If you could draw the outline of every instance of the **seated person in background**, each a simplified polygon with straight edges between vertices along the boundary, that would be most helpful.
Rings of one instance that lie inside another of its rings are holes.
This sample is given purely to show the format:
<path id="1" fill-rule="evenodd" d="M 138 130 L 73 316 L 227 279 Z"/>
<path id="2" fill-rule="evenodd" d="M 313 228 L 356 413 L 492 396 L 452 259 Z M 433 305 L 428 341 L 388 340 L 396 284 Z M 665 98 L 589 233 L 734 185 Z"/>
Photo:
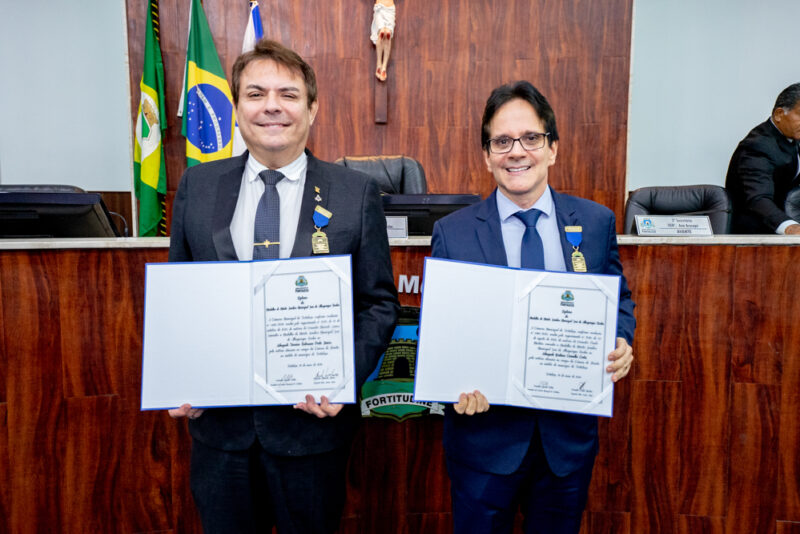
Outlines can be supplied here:
<path id="1" fill-rule="evenodd" d="M 778 96 L 770 118 L 757 126 L 739 143 L 731 159 L 726 180 L 726 188 L 732 202 L 732 232 L 758 234 L 770 233 L 787 234 L 800 234 L 800 223 L 791 219 L 784 211 L 784 203 L 791 188 L 800 184 L 800 156 L 797 151 L 800 138 L 800 83 L 796 83 L 783 90 Z"/>

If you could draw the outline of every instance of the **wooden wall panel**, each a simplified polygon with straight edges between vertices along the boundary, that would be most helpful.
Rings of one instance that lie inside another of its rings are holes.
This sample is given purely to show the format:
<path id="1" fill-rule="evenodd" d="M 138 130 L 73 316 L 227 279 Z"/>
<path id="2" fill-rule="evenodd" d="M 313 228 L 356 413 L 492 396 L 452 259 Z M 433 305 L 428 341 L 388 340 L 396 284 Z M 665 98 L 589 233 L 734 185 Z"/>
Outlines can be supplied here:
<path id="1" fill-rule="evenodd" d="M 124 261 L 124 257 L 114 253 L 99 255 L 91 251 L 65 251 L 62 256 L 63 261 L 59 265 L 59 281 L 60 297 L 71 304 L 69 312 L 62 314 L 60 323 L 65 391 L 65 397 L 82 397 L 109 394 L 125 395 L 124 380 L 132 384 L 127 389 L 128 397 L 139 392 L 134 389 L 136 375 L 124 364 L 131 361 L 131 355 L 141 351 L 140 339 L 133 334 L 137 330 L 132 330 L 122 339 L 110 336 L 109 332 L 126 332 L 114 325 L 115 321 L 132 321 L 134 327 L 141 326 L 140 313 L 133 313 L 133 296 L 131 292 L 131 282 L 143 279 L 142 272 L 135 276 L 130 272 L 131 268 L 141 269 L 140 265 L 132 265 Z M 136 292 L 141 296 L 142 288 L 137 285 Z M 115 295 L 110 300 L 107 295 Z"/>
<path id="2" fill-rule="evenodd" d="M 4 406 L 7 399 L 6 387 L 7 379 L 7 375 L 9 371 L 8 364 L 8 353 L 5 344 L 5 337 L 3 327 L 5 324 L 2 302 L 0 302 L 0 406 Z M 0 275 L 0 292 L 3 292 L 3 279 Z"/>
<path id="3" fill-rule="evenodd" d="M 784 315 L 788 319 L 785 323 L 787 327 L 784 336 L 784 345 L 785 349 L 781 373 L 781 381 L 780 426 L 778 451 L 780 467 L 778 483 L 778 494 L 780 496 L 779 511 L 780 518 L 797 522 L 794 528 L 800 529 L 800 449 L 797 445 L 800 441 L 800 406 L 800 390 L 797 386 L 800 382 L 800 358 L 791 357 L 793 347 L 800 347 L 800 328 L 792 327 L 800 315 L 800 299 L 795 298 L 786 303 L 788 307 L 784 309 Z"/>
<path id="4" fill-rule="evenodd" d="M 195 507 L 190 488 L 189 464 L 191 451 L 191 438 L 188 431 L 188 423 L 174 421 L 164 414 L 154 413 L 153 417 L 159 426 L 159 431 L 151 433 L 149 441 L 158 447 L 153 450 L 160 452 L 150 457 L 150 461 L 158 466 L 163 466 L 164 471 L 169 471 L 170 479 L 168 484 L 164 480 L 164 486 L 170 490 L 162 494 L 157 490 L 162 486 L 160 480 L 154 486 L 145 482 L 141 483 L 149 494 L 145 509 L 155 514 L 162 506 L 160 500 L 164 500 L 163 506 L 171 507 L 171 523 L 175 533 L 201 533 L 202 529 L 198 512 Z M 148 432 L 150 425 L 145 421 L 140 421 L 141 429 Z M 134 486 L 130 486 L 131 495 L 138 495 L 141 490 Z M 137 521 L 136 513 L 131 513 L 131 520 Z M 146 465 L 141 471 L 151 472 Z"/>
<path id="5" fill-rule="evenodd" d="M 407 426 L 407 437 L 408 459 L 406 467 L 406 473 L 409 483 L 408 510 L 411 515 L 438 518 L 450 514 L 450 484 L 447 476 L 444 453 L 441 443 L 443 432 L 443 419 L 440 415 L 412 420 Z M 421 492 L 417 488 L 427 488 L 431 491 Z M 409 525 L 409 533 L 418 532 Z"/>
<path id="6" fill-rule="evenodd" d="M 705 517 L 682 515 L 679 518 L 679 524 L 678 531 L 681 532 L 696 534 L 725 534 L 725 524 L 724 517 Z"/>
<path id="7" fill-rule="evenodd" d="M 589 493 L 588 510 L 600 512 L 629 512 L 632 506 L 631 497 L 632 485 L 631 426 L 632 413 L 631 396 L 634 381 L 628 379 L 616 384 L 614 394 L 614 418 L 599 418 L 599 451 L 595 461 Z M 603 521 L 608 520 L 619 521 L 618 516 L 604 517 Z"/>
<path id="8" fill-rule="evenodd" d="M 63 443 L 65 453 L 60 468 L 60 509 L 63 515 L 62 532 L 102 532 L 115 523 L 115 484 L 119 467 L 121 434 L 112 430 L 120 420 L 118 396 L 109 395 L 94 395 L 78 399 L 67 399 L 65 403 L 64 416 L 69 423 L 65 425 Z"/>
<path id="9" fill-rule="evenodd" d="M 730 407 L 730 366 L 729 361 L 731 332 L 733 321 L 733 306 L 729 297 L 732 291 L 735 250 L 729 247 L 699 247 L 692 251 L 691 269 L 707 276 L 686 276 L 686 285 L 681 297 L 685 311 L 682 331 L 684 340 L 681 352 L 673 356 L 681 361 L 682 396 L 681 483 L 679 513 L 692 516 L 722 516 L 725 512 L 728 460 L 727 456 L 730 422 L 717 414 L 718 407 Z"/>
<path id="10" fill-rule="evenodd" d="M 785 309 L 791 304 L 782 288 L 788 283 L 794 283 L 785 278 L 792 273 L 799 273 L 791 261 L 780 270 L 766 259 L 775 253 L 759 247 L 753 248 L 742 247 L 737 249 L 735 261 L 734 302 L 734 323 L 741 332 L 747 332 L 748 335 L 736 336 L 733 340 L 733 379 L 737 382 L 768 384 L 777 384 L 779 380 L 782 355 L 782 336 L 787 319 L 784 314 L 774 315 L 774 309 Z M 792 253 L 793 249 L 786 249 L 786 253 Z"/>
<path id="11" fill-rule="evenodd" d="M 9 452 L 8 443 L 8 429 L 7 404 L 3 401 L 0 405 L 0 473 L 5 474 L 0 484 L 0 533 L 6 533 L 11 532 L 10 523 L 11 497 L 9 484 L 10 478 Z"/>
<path id="12" fill-rule="evenodd" d="M 361 529 L 367 532 L 395 532 L 406 534 L 408 528 L 406 515 L 408 491 L 408 479 L 406 471 L 407 459 L 406 425 L 400 425 L 388 419 L 377 419 L 368 421 L 372 431 L 364 432 L 360 448 L 354 450 L 351 473 L 355 469 L 355 478 L 360 485 L 359 500 L 361 505 L 356 511 L 351 508 L 350 513 L 358 518 Z M 372 510 L 372 513 L 364 514 L 363 510 Z M 371 466 L 368 470 L 360 469 L 364 466 Z"/>
<path id="13" fill-rule="evenodd" d="M 625 162 L 632 0 L 594 2 L 587 0 L 485 0 L 466 2 L 458 0 L 403 0 L 397 3 L 397 24 L 386 85 L 388 93 L 388 124 L 374 124 L 375 50 L 368 38 L 373 2 L 366 0 L 261 0 L 260 5 L 265 35 L 294 48 L 317 70 L 320 90 L 320 111 L 308 144 L 317 156 L 330 161 L 345 155 L 405 154 L 419 159 L 426 170 L 430 192 L 489 194 L 495 184 L 483 165 L 479 141 L 480 116 L 490 91 L 499 84 L 517 79 L 529 79 L 549 98 L 558 118 L 562 153 L 551 175 L 554 187 L 604 202 L 621 217 L 625 195 Z M 169 191 L 175 191 L 185 165 L 185 144 L 176 115 L 184 68 L 189 1 L 160 0 L 161 40 L 165 69 L 168 130 L 165 139 Z M 226 74 L 240 51 L 247 11 L 247 0 L 204 0 L 205 11 Z M 132 116 L 136 114 L 143 57 L 144 20 L 147 0 L 127 0 Z"/>
<path id="14" fill-rule="evenodd" d="M 630 514 L 617 512 L 585 512 L 581 530 L 581 534 L 628 534 L 632 532 L 630 529 Z"/>
<path id="15" fill-rule="evenodd" d="M 59 531 L 63 529 L 60 484 L 66 427 L 64 417 L 63 385 L 60 364 L 60 335 L 59 320 L 60 308 L 57 279 L 57 258 L 51 254 L 35 252 L 27 254 L 0 254 L 0 277 L 2 281 L 3 329 L 8 366 L 7 387 L 7 407 L 9 474 L 7 484 L 12 499 L 9 523 L 11 532 Z"/>
<path id="16" fill-rule="evenodd" d="M 731 421 L 731 439 L 729 453 L 731 459 L 729 493 L 726 522 L 726 533 L 750 532 L 762 534 L 771 534 L 776 532 L 777 513 L 775 496 L 777 491 L 778 457 L 775 453 L 778 447 L 780 395 L 777 387 L 757 384 L 733 384 L 732 403 L 729 413 Z"/>
<path id="17" fill-rule="evenodd" d="M 681 375 L 681 359 L 675 356 L 682 353 L 684 338 L 684 300 L 670 297 L 684 294 L 685 278 L 688 270 L 687 261 L 688 247 L 661 247 L 643 248 L 632 247 L 627 249 L 623 248 L 621 255 L 625 275 L 633 292 L 636 306 L 634 312 L 637 319 L 634 353 L 636 362 L 632 370 L 634 378 L 642 380 L 679 380 Z M 673 353 L 664 351 L 663 347 L 674 347 L 678 351 Z"/>
<path id="18" fill-rule="evenodd" d="M 680 468 L 680 443 L 682 402 L 681 383 L 668 381 L 646 381 L 636 380 L 633 385 L 632 404 L 632 428 L 650 421 L 646 432 L 635 432 L 632 437 L 632 483 L 631 532 L 658 532 L 666 534 L 678 534 L 677 523 Z"/>

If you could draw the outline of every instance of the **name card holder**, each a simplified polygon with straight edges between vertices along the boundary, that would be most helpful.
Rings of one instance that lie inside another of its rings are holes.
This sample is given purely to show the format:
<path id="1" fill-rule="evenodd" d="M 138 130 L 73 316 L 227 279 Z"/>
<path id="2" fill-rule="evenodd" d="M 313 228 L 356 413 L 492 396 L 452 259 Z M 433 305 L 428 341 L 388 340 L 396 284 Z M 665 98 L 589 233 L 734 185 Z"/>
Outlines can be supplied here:
<path id="1" fill-rule="evenodd" d="M 708 216 L 669 215 L 635 215 L 638 236 L 712 236 L 713 232 Z"/>

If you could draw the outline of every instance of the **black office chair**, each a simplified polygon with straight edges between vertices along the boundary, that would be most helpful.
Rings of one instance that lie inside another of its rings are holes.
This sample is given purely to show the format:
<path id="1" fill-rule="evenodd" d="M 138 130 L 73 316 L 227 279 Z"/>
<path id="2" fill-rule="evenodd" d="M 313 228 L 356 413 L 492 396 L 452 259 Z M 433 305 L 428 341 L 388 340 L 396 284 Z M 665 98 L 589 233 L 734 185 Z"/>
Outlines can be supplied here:
<path id="1" fill-rule="evenodd" d="M 419 162 L 410 157 L 399 155 L 390 155 L 386 156 L 346 156 L 335 161 L 336 164 L 357 170 L 365 173 L 376 179 L 383 194 L 425 194 L 427 190 L 427 184 L 423 167 Z"/>
<path id="2" fill-rule="evenodd" d="M 0 184 L 0 193 L 29 193 L 33 192 L 56 193 L 85 193 L 85 190 L 77 186 L 57 184 Z"/>
<path id="3" fill-rule="evenodd" d="M 727 193 L 723 187 L 712 185 L 691 185 L 682 186 L 645 187 L 630 192 L 625 209 L 625 218 L 624 229 L 627 234 L 637 234 L 635 215 L 708 215 L 714 234 L 729 234 L 731 206 Z"/>
<path id="4" fill-rule="evenodd" d="M 791 219 L 797 222 L 800 222 L 800 187 L 795 187 L 788 192 L 784 207 L 784 210 Z"/>

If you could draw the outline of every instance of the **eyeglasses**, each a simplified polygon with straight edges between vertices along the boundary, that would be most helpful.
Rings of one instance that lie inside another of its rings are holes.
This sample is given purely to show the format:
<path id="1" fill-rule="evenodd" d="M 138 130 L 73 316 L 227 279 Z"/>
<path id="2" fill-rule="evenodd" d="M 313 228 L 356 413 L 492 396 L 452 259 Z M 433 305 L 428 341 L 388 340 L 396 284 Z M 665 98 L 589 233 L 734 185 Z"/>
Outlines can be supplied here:
<path id="1" fill-rule="evenodd" d="M 518 138 L 513 138 L 506 136 L 502 136 L 488 140 L 486 145 L 491 153 L 498 154 L 502 154 L 510 152 L 513 148 L 515 142 L 519 141 L 524 150 L 529 151 L 537 150 L 543 148 L 546 139 L 551 133 L 540 133 L 532 132 L 524 135 Z"/>

